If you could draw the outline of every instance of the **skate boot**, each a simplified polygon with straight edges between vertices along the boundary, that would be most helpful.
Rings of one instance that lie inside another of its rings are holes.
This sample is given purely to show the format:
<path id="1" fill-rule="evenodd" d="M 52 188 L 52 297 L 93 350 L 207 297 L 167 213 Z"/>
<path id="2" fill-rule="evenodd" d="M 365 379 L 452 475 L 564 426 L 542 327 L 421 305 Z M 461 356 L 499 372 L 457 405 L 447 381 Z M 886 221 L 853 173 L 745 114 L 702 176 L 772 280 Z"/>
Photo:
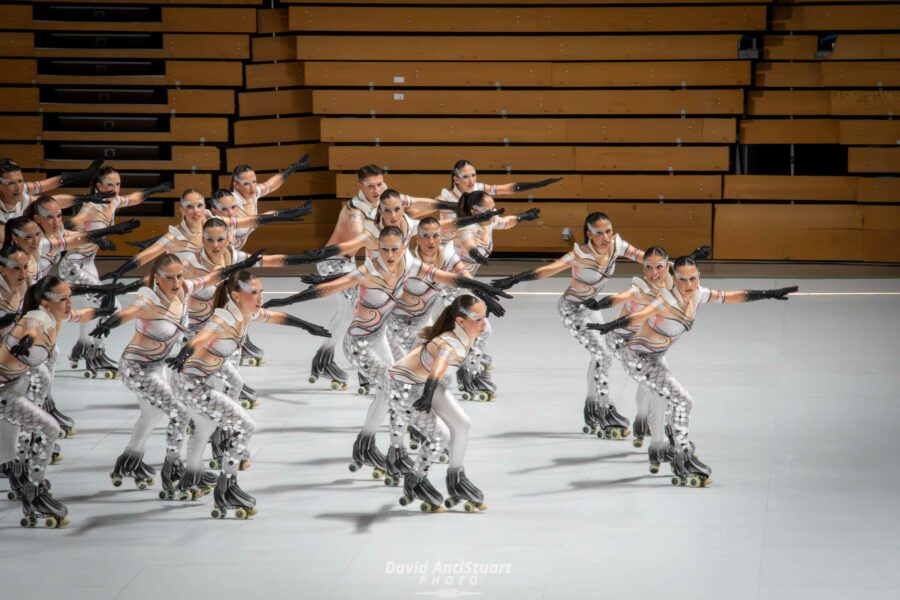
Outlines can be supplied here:
<path id="1" fill-rule="evenodd" d="M 259 403 L 255 389 L 245 384 L 244 384 L 240 392 L 240 403 L 242 407 L 249 410 L 257 407 Z"/>
<path id="2" fill-rule="evenodd" d="M 354 443 L 352 456 L 354 461 L 349 465 L 350 472 L 355 472 L 365 465 L 373 467 L 372 476 L 375 479 L 381 479 L 388 471 L 386 458 L 378 449 L 375 443 L 375 434 L 371 433 L 367 434 L 361 431 Z"/>
<path id="3" fill-rule="evenodd" d="M 180 500 L 184 498 L 184 495 L 178 486 L 184 474 L 184 466 L 179 457 L 166 456 L 160 473 L 161 483 L 161 490 L 158 497 L 162 500 Z"/>
<path id="4" fill-rule="evenodd" d="M 632 443 L 634 447 L 638 448 L 642 447 L 644 438 L 649 435 L 648 414 L 639 415 L 639 414 L 635 416 L 633 424 L 633 430 L 634 438 Z"/>
<path id="5" fill-rule="evenodd" d="M 53 465 L 61 463 L 64 459 L 64 455 L 62 454 L 60 445 L 58 443 L 54 443 L 53 449 L 51 455 L 51 459 L 50 464 Z"/>
<path id="6" fill-rule="evenodd" d="M 600 427 L 597 433 L 597 437 L 616 440 L 625 438 L 630 434 L 629 423 L 628 419 L 623 416 L 618 412 L 613 404 L 609 403 L 606 407 L 601 407 L 599 415 Z"/>
<path id="7" fill-rule="evenodd" d="M 80 339 L 79 339 L 73 347 L 68 357 L 71 369 L 78 369 L 82 360 L 86 360 L 87 355 L 92 348 L 91 342 L 86 342 Z"/>
<path id="8" fill-rule="evenodd" d="M 234 509 L 234 517 L 241 521 L 257 514 L 255 498 L 246 493 L 238 486 L 236 475 L 221 473 L 218 478 L 213 494 L 215 507 L 211 512 L 211 516 L 216 519 L 225 519 L 229 510 Z"/>
<path id="9" fill-rule="evenodd" d="M 674 450 L 675 444 L 672 431 L 670 426 L 666 425 L 664 429 L 665 436 L 665 440 L 652 442 L 648 451 L 648 456 L 650 463 L 649 471 L 653 474 L 658 474 L 661 463 L 671 463 L 674 459 Z M 693 448 L 692 442 L 690 447 Z"/>
<path id="10" fill-rule="evenodd" d="M 317 352 L 313 358 L 309 383 L 313 384 L 323 375 L 331 378 L 331 390 L 346 390 L 348 386 L 347 384 L 348 376 L 346 372 L 339 368 L 333 357 L 334 349 L 331 347 L 322 347 Z"/>
<path id="11" fill-rule="evenodd" d="M 10 490 L 7 494 L 8 500 L 16 500 L 21 498 L 25 486 L 29 481 L 26 474 L 27 470 L 22 462 L 15 461 L 10 461 L 7 473 Z"/>
<path id="12" fill-rule="evenodd" d="M 60 437 L 65 438 L 74 436 L 77 432 L 74 426 L 74 420 L 59 411 L 52 396 L 49 392 L 45 397 L 43 403 L 43 409 L 47 412 L 56 420 L 60 427 L 61 431 Z"/>
<path id="13" fill-rule="evenodd" d="M 583 412 L 585 424 L 582 429 L 583 433 L 591 435 L 597 434 L 600 429 L 600 414 L 602 408 L 598 400 L 589 396 L 585 401 Z"/>
<path id="14" fill-rule="evenodd" d="M 479 357 L 481 370 L 485 372 L 489 372 L 493 370 L 492 357 L 486 354 L 483 354 Z"/>
<path id="15" fill-rule="evenodd" d="M 387 474 L 384 479 L 385 486 L 399 486 L 402 477 L 413 470 L 414 464 L 408 455 L 404 447 L 398 448 L 391 446 L 388 451 L 386 459 Z"/>
<path id="16" fill-rule="evenodd" d="M 245 366 L 252 366 L 250 367 L 262 366 L 265 362 L 264 351 L 253 343 L 247 335 L 242 342 L 240 365 Z"/>
<path id="17" fill-rule="evenodd" d="M 202 471 L 199 486 L 200 489 L 203 493 L 205 495 L 211 492 L 217 483 L 218 475 L 217 473 L 210 471 Z"/>
<path id="18" fill-rule="evenodd" d="M 489 373 L 482 371 L 474 373 L 473 382 L 477 392 L 476 396 L 472 398 L 481 401 L 491 401 L 495 399 L 497 395 L 496 390 L 496 385 L 492 381 Z"/>
<path id="19" fill-rule="evenodd" d="M 692 446 L 681 450 L 675 450 L 672 465 L 673 475 L 670 482 L 675 486 L 685 486 L 697 488 L 702 487 L 707 487 L 712 484 L 711 473 L 711 468 L 699 460 L 695 454 Z"/>
<path id="20" fill-rule="evenodd" d="M 193 471 L 185 469 L 178 483 L 178 491 L 179 499 L 185 501 L 195 500 L 200 498 L 207 493 L 210 488 L 206 488 L 203 483 L 205 472 L 201 471 Z"/>
<path id="21" fill-rule="evenodd" d="M 46 527 L 52 529 L 64 527 L 70 523 L 66 518 L 68 510 L 62 503 L 52 497 L 49 491 L 50 487 L 45 480 L 39 483 L 28 481 L 22 488 L 21 497 L 23 508 L 23 517 L 20 522 L 21 527 L 35 528 L 42 518 Z"/>
<path id="22" fill-rule="evenodd" d="M 399 500 L 400 506 L 406 506 L 418 498 L 422 503 L 420 507 L 423 512 L 443 512 L 443 496 L 433 486 L 427 478 L 427 475 L 421 476 L 409 472 L 405 477 L 404 484 L 404 493 Z"/>
<path id="23" fill-rule="evenodd" d="M 213 457 L 208 464 L 209 468 L 216 470 L 221 469 L 223 465 L 224 445 L 226 441 L 226 437 L 221 428 L 217 428 L 211 436 L 209 441 Z"/>
<path id="24" fill-rule="evenodd" d="M 119 374 L 118 364 L 106 354 L 104 345 L 102 343 L 98 343 L 95 347 L 93 358 L 95 364 L 98 368 L 98 375 L 108 380 L 117 378 Z"/>
<path id="25" fill-rule="evenodd" d="M 465 501 L 464 507 L 466 512 L 484 511 L 488 507 L 483 503 L 484 497 L 482 491 L 469 481 L 466 477 L 464 467 L 448 468 L 446 479 L 447 488 L 449 497 L 445 500 L 444 505 L 447 509 L 452 508 L 461 501 Z"/>
<path id="26" fill-rule="evenodd" d="M 492 399 L 496 386 L 485 377 L 485 374 L 479 372 L 475 374 L 467 368 L 468 365 L 463 365 L 457 371 L 457 378 L 458 388 L 461 393 L 461 399 L 465 401 L 473 400 L 480 401 L 488 401 Z"/>
<path id="27" fill-rule="evenodd" d="M 421 444 L 424 440 L 424 437 L 420 434 L 418 430 L 411 426 L 408 426 L 407 430 L 409 442 L 409 446 L 410 450 L 417 450 Z"/>
<path id="28" fill-rule="evenodd" d="M 359 370 L 358 375 L 359 386 L 356 392 L 360 395 L 367 395 L 371 393 L 372 389 L 371 383 L 365 375 Z"/>
<path id="29" fill-rule="evenodd" d="M 11 460 L 4 463 L 0 464 L 0 477 L 4 478 L 8 478 L 10 473 L 14 466 L 14 462 L 15 461 Z"/>
<path id="30" fill-rule="evenodd" d="M 127 477 L 133 477 L 137 489 L 144 490 L 153 486 L 156 473 L 154 468 L 143 462 L 143 450 L 126 450 L 117 459 L 113 469 L 110 473 L 110 478 L 114 487 L 121 487 L 123 480 Z"/>

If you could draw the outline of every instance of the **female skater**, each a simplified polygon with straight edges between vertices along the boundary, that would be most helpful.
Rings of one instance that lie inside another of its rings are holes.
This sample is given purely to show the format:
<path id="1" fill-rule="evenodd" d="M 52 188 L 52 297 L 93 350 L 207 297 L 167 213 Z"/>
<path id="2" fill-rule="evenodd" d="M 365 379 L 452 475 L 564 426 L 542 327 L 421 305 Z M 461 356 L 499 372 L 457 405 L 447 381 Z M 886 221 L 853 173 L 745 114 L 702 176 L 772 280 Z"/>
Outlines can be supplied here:
<path id="1" fill-rule="evenodd" d="M 432 486 L 427 477 L 428 470 L 435 458 L 440 456 L 449 444 L 449 466 L 446 482 L 449 497 L 444 505 L 449 508 L 464 500 L 466 512 L 486 509 L 482 492 L 467 479 L 463 465 L 471 422 L 451 392 L 453 386 L 452 369 L 462 366 L 473 342 L 484 333 L 487 323 L 486 303 L 470 295 L 460 295 L 436 319 L 434 325 L 422 331 L 423 344 L 396 362 L 388 372 L 387 383 L 392 411 L 390 455 L 403 452 L 403 425 L 405 421 L 421 433 L 425 441 L 419 452 L 413 470 L 405 474 L 404 491 L 399 503 L 404 506 L 415 499 L 421 500 L 423 512 L 442 511 L 443 496 Z"/>
<path id="2" fill-rule="evenodd" d="M 240 520 L 256 514 L 256 500 L 237 485 L 237 473 L 256 426 L 249 414 L 223 391 L 235 368 L 231 358 L 238 349 L 252 321 L 260 321 L 300 328 L 318 336 L 329 336 L 327 330 L 288 314 L 262 309 L 262 286 L 260 280 L 246 271 L 239 271 L 219 286 L 214 301 L 214 312 L 203 328 L 168 364 L 176 371 L 175 384 L 176 397 L 193 411 L 195 426 L 189 441 L 185 472 L 179 487 L 185 495 L 196 497 L 203 494 L 202 449 L 216 428 L 222 429 L 224 461 L 215 485 L 213 518 L 225 518 L 229 509 L 236 509 L 234 515 Z"/>
<path id="3" fill-rule="evenodd" d="M 623 361 L 630 375 L 640 383 L 644 383 L 656 394 L 664 398 L 667 403 L 666 420 L 671 426 L 674 442 L 672 455 L 673 485 L 704 487 L 711 484 L 711 469 L 697 458 L 693 442 L 689 441 L 689 422 L 693 401 L 686 389 L 673 377 L 664 360 L 665 353 L 683 334 L 692 328 L 698 308 L 707 303 L 741 303 L 764 299 L 788 300 L 787 295 L 798 290 L 796 286 L 770 290 L 746 290 L 732 291 L 712 290 L 701 285 L 696 261 L 690 257 L 681 257 L 675 261 L 673 268 L 675 283 L 673 291 L 662 290 L 656 299 L 642 310 L 607 323 L 595 322 L 587 323 L 586 328 L 604 334 L 626 327 L 640 326 L 636 333 L 624 344 Z M 664 461 L 666 452 L 662 450 L 650 456 L 651 463 Z"/>

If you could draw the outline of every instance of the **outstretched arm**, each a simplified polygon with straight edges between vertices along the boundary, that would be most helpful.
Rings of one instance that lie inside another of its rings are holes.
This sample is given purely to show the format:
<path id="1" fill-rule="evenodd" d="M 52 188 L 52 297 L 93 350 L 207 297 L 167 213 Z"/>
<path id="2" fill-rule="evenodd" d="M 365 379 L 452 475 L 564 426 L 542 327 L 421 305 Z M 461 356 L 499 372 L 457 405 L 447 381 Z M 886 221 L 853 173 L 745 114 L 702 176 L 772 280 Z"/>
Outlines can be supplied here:
<path id="1" fill-rule="evenodd" d="M 620 317 L 612 321 L 605 323 L 589 323 L 585 325 L 586 329 L 599 331 L 603 336 L 616 329 L 628 327 L 642 323 L 658 312 L 662 304 L 658 301 L 654 301 L 643 309 L 630 315 Z"/>
<path id="2" fill-rule="evenodd" d="M 526 271 L 504 278 L 496 279 L 491 282 L 492 285 L 500 289 L 506 290 L 522 282 L 547 278 L 568 269 L 571 269 L 572 264 L 567 255 L 549 264 L 533 270 Z"/>
<path id="3" fill-rule="evenodd" d="M 135 302 L 124 309 L 99 322 L 97 326 L 90 332 L 90 337 L 106 337 L 110 334 L 111 330 L 118 327 L 139 316 L 143 307 L 141 302 Z"/>
<path id="4" fill-rule="evenodd" d="M 267 322 L 274 324 L 299 328 L 304 330 L 315 336 L 324 337 L 331 337 L 331 333 L 327 329 L 294 316 L 283 312 L 267 311 L 268 315 Z"/>
<path id="5" fill-rule="evenodd" d="M 279 299 L 272 299 L 263 304 L 263 308 L 287 306 L 295 303 L 307 301 L 340 292 L 357 284 L 357 279 L 359 276 L 359 270 L 329 282 L 313 286 L 285 298 Z"/>

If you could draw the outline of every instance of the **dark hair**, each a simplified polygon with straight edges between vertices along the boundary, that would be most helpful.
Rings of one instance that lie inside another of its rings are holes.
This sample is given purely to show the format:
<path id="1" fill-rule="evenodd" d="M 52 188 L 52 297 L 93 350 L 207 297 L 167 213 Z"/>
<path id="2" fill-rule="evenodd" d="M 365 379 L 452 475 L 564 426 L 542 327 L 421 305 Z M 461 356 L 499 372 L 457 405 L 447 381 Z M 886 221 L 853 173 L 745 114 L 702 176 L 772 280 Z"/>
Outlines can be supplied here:
<path id="1" fill-rule="evenodd" d="M 212 206 L 218 208 L 218 201 L 227 196 L 231 196 L 232 192 L 228 190 L 224 189 L 217 189 L 212 196 L 211 202 Z"/>
<path id="2" fill-rule="evenodd" d="M 659 256 L 665 258 L 663 259 L 668 259 L 668 254 L 665 249 L 660 246 L 653 246 L 645 250 L 644 255 L 644 259 L 655 256 Z"/>
<path id="3" fill-rule="evenodd" d="M 417 231 L 422 229 L 423 226 L 434 224 L 438 225 L 440 228 L 440 221 L 434 217 L 428 216 L 419 221 L 417 228 Z"/>
<path id="4" fill-rule="evenodd" d="M 378 210 L 376 214 L 375 223 L 381 226 L 381 210 L 380 212 L 381 203 L 385 200 L 392 198 L 402 199 L 401 194 L 394 189 L 388 188 L 383 191 L 379 198 L 379 205 Z"/>
<path id="5" fill-rule="evenodd" d="M 27 255 L 22 249 L 17 246 L 13 244 L 5 245 L 0 249 L 0 258 L 9 260 L 11 256 L 17 252 L 21 252 Z"/>
<path id="6" fill-rule="evenodd" d="M 200 195 L 203 196 L 203 194 L 198 190 L 194 188 L 188 188 L 184 190 L 180 196 L 180 200 L 183 201 L 190 194 L 195 193 Z"/>
<path id="7" fill-rule="evenodd" d="M 29 223 L 35 223 L 34 219 L 28 216 L 19 216 L 8 220 L 4 227 L 4 234 L 5 234 L 3 246 L 15 246 L 13 239 L 13 230 L 18 229 L 20 230 Z"/>
<path id="8" fill-rule="evenodd" d="M 91 180 L 89 186 L 91 193 L 96 193 L 99 191 L 97 187 L 101 180 L 108 175 L 114 173 L 119 173 L 116 169 L 110 166 L 104 166 L 99 169 Z"/>
<path id="9" fill-rule="evenodd" d="M 453 329 L 455 325 L 456 318 L 462 314 L 462 309 L 470 309 L 478 302 L 483 302 L 475 296 L 465 294 L 459 296 L 439 314 L 432 326 L 423 328 L 419 333 L 419 337 L 423 339 L 427 342 L 444 333 Z"/>
<path id="10" fill-rule="evenodd" d="M 246 164 L 239 164 L 233 169 L 232 174 L 232 178 L 235 179 L 244 173 L 253 171 L 252 167 Z"/>
<path id="11" fill-rule="evenodd" d="M 387 226 L 382 229 L 379 234 L 379 240 L 391 236 L 395 236 L 399 237 L 403 240 L 403 233 L 401 229 L 395 226 Z"/>
<path id="12" fill-rule="evenodd" d="M 227 229 L 227 225 L 225 221 L 218 217 L 213 217 L 206 220 L 203 225 L 202 230 L 204 231 L 210 228 L 217 227 L 221 227 Z"/>
<path id="13" fill-rule="evenodd" d="M 611 221 L 605 213 L 597 211 L 599 212 L 593 212 L 587 215 L 585 219 L 583 228 L 584 234 L 584 243 L 589 243 L 588 230 L 588 225 L 593 223 L 599 220 L 606 220 Z"/>
<path id="14" fill-rule="evenodd" d="M 51 202 L 58 202 L 53 196 L 47 195 L 41 195 L 25 209 L 24 215 L 36 221 L 35 217 L 38 213 L 38 208 L 43 206 Z"/>
<path id="15" fill-rule="evenodd" d="M 459 177 L 459 171 L 466 166 L 473 166 L 472 163 L 464 159 L 461 159 L 456 162 L 452 168 L 450 184 L 450 190 L 452 191 L 454 184 L 454 177 Z"/>
<path id="16" fill-rule="evenodd" d="M 226 304 L 229 297 L 230 293 L 238 289 L 239 283 L 249 282 L 257 278 L 251 272 L 244 270 L 240 270 L 218 285 L 212 304 L 213 308 L 223 308 Z"/>
<path id="17" fill-rule="evenodd" d="M 33 310 L 37 310 L 40 306 L 40 301 L 44 298 L 46 293 L 51 291 L 56 287 L 64 282 L 56 276 L 48 275 L 38 280 L 36 283 L 29 287 L 24 299 L 22 311 L 23 314 Z"/>
<path id="18" fill-rule="evenodd" d="M 156 258 L 152 264 L 149 276 L 149 284 L 152 288 L 155 282 L 155 278 L 159 271 L 161 269 L 171 264 L 183 264 L 180 258 L 175 254 L 165 253 Z"/>
<path id="19" fill-rule="evenodd" d="M 692 257 L 688 256 L 682 256 L 675 259 L 673 266 L 673 270 L 677 270 L 678 268 L 686 266 L 690 266 L 697 267 L 697 263 Z"/>
<path id="20" fill-rule="evenodd" d="M 12 160 L 4 158 L 5 159 L 0 160 L 0 175 L 4 175 L 4 174 L 22 170 L 20 166 Z"/>
<path id="21" fill-rule="evenodd" d="M 361 182 L 370 177 L 378 176 L 384 174 L 383 170 L 377 166 L 373 164 L 368 164 L 361 167 L 357 172 L 357 179 Z"/>
<path id="22" fill-rule="evenodd" d="M 457 216 L 472 216 L 472 207 L 484 204 L 489 195 L 482 191 L 465 192 L 461 197 L 457 205 Z"/>

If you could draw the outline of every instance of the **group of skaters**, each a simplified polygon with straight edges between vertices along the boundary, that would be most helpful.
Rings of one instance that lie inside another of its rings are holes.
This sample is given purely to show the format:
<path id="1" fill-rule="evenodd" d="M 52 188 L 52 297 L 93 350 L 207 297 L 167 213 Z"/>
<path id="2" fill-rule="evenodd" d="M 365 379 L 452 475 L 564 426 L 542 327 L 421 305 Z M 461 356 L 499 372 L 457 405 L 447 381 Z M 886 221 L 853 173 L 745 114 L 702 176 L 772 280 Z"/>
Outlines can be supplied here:
<path id="1" fill-rule="evenodd" d="M 0 218 L 4 223 L 0 253 L 0 473 L 8 479 L 9 499 L 21 501 L 24 527 L 68 525 L 67 508 L 51 489 L 47 467 L 63 459 L 58 440 L 77 434 L 74 421 L 60 410 L 52 396 L 58 332 L 64 322 L 78 322 L 80 336 L 68 355 L 72 368 L 84 367 L 85 376 L 121 380 L 137 397 L 140 414 L 128 443 L 109 473 L 114 487 L 130 478 L 140 490 L 159 484 L 161 500 L 199 500 L 212 492 L 214 518 L 248 518 L 257 513 L 256 499 L 238 485 L 239 472 L 250 467 L 250 443 L 257 426 L 250 413 L 261 399 L 244 383 L 238 366 L 264 364 L 264 350 L 247 337 L 251 322 L 297 327 L 323 340 L 311 363 L 310 384 L 327 377 L 333 389 L 348 389 L 350 377 L 335 361 L 338 343 L 357 373 L 359 393 L 374 396 L 352 450 L 351 471 L 368 467 L 389 486 L 402 486 L 401 505 L 420 500 L 423 511 L 438 512 L 462 503 L 467 512 L 486 510 L 483 492 L 467 477 L 464 464 L 471 422 L 460 400 L 492 400 L 497 392 L 486 347 L 491 331 L 489 316 L 503 317 L 508 288 L 570 270 L 571 282 L 558 303 L 562 322 L 590 355 L 584 432 L 619 440 L 633 434 L 638 448 L 648 436 L 651 473 L 670 462 L 675 485 L 709 486 L 711 469 L 700 461 L 688 434 L 692 400 L 664 361 L 667 349 L 692 327 L 699 305 L 785 298 L 798 288 L 725 292 L 702 287 L 697 262 L 709 256 L 708 246 L 673 260 L 660 246 L 639 250 L 618 237 L 607 215 L 595 211 L 584 219 L 584 243 L 548 265 L 487 283 L 473 277 L 493 252 L 493 232 L 540 218 L 538 207 L 510 216 L 494 206 L 494 196 L 519 193 L 551 185 L 560 179 L 490 185 L 478 182 L 475 167 L 463 159 L 453 166 L 450 185 L 434 198 L 412 197 L 387 187 L 384 171 L 371 164 L 358 170 L 359 193 L 343 204 L 334 232 L 325 247 L 296 254 L 248 254 L 243 248 L 253 230 L 274 223 L 295 223 L 311 212 L 310 203 L 260 214 L 257 203 L 309 164 L 306 156 L 262 183 L 247 164 L 232 171 L 232 190 L 217 190 L 209 200 L 192 188 L 179 194 L 180 221 L 160 237 L 131 243 L 141 250 L 102 279 L 94 263 L 99 249 L 116 249 L 110 237 L 134 232 L 139 220 L 116 221 L 116 211 L 173 189 L 169 183 L 124 195 L 119 173 L 99 159 L 83 171 L 25 183 L 21 168 L 10 160 L 0 161 Z M 298 277 L 308 288 L 264 303 L 262 281 L 248 269 L 315 263 L 316 274 Z M 616 359 L 639 384 L 633 424 L 617 410 L 609 395 L 609 372 Z M 327 329 L 287 313 L 271 309 L 334 295 L 338 306 Z M 626 291 L 604 296 L 603 289 L 620 257 L 643 264 L 643 272 Z M 161 420 L 166 419 L 165 451 L 159 471 L 143 455 L 147 440 Z M 133 321 L 134 333 L 117 362 L 107 354 L 104 341 L 112 330 Z M 448 463 L 445 497 L 427 478 L 433 462 Z M 86 186 L 86 195 L 50 194 L 55 188 Z M 388 418 L 388 444 L 380 448 L 375 436 Z M 119 282 L 141 266 L 150 272 L 129 283 Z M 601 309 L 620 308 L 617 319 L 604 321 Z M 117 297 L 136 293 L 136 299 L 123 308 Z M 74 216 L 64 221 L 61 210 L 74 206 Z M 204 463 L 205 446 L 210 445 L 213 459 Z M 85 308 L 72 308 L 76 295 Z"/>

